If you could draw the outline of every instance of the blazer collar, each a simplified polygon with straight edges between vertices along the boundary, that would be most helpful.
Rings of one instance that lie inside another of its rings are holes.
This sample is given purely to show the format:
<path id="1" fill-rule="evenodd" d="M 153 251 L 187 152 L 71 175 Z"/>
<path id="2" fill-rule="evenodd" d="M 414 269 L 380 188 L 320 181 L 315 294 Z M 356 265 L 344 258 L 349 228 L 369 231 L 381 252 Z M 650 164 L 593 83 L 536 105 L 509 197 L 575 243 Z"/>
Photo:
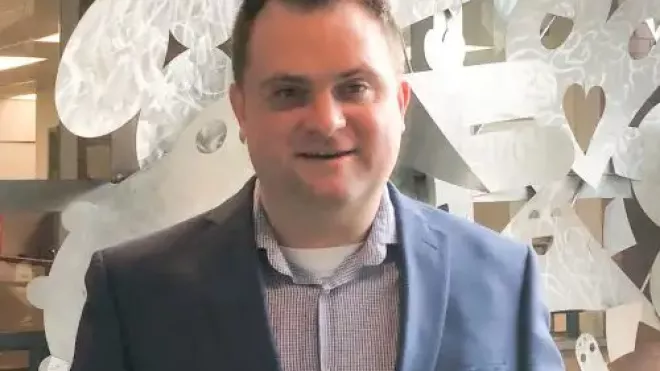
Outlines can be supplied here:
<path id="1" fill-rule="evenodd" d="M 397 366 L 396 370 L 405 371 L 428 370 L 435 369 L 439 354 L 446 315 L 449 289 L 449 260 L 446 235 L 440 231 L 432 229 L 426 214 L 436 211 L 400 193 L 391 183 L 389 187 L 397 218 L 397 228 L 401 241 L 402 259 L 398 259 L 400 270 L 401 283 L 400 340 Z"/>
<path id="2" fill-rule="evenodd" d="M 259 262 L 258 251 L 254 237 L 254 228 L 252 215 L 253 193 L 255 178 L 251 178 L 240 191 L 220 206 L 206 214 L 206 219 L 212 222 L 199 245 L 205 245 L 205 252 L 201 259 L 200 277 L 203 281 L 201 285 L 208 299 L 208 313 L 220 343 L 225 349 L 225 354 L 231 354 L 232 358 L 218 367 L 248 371 L 280 371 L 279 359 L 270 328 L 264 297 L 264 283 Z"/>

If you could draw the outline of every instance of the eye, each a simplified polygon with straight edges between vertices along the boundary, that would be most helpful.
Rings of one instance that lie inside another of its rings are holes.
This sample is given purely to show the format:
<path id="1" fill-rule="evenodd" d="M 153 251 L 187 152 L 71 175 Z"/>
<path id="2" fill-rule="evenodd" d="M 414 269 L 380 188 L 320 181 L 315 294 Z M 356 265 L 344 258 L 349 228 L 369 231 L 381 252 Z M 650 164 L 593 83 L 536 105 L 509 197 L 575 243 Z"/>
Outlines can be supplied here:
<path id="1" fill-rule="evenodd" d="M 363 100 L 368 94 L 370 90 L 370 86 L 366 82 L 360 81 L 351 81 L 343 84 L 338 87 L 337 92 L 338 98 L 341 100 L 355 101 L 359 101 Z"/>
<path id="2" fill-rule="evenodd" d="M 294 97 L 300 94 L 300 89 L 293 87 L 285 87 L 277 89 L 273 92 L 273 96 L 279 99 L 286 99 Z"/>
<path id="3" fill-rule="evenodd" d="M 366 90 L 367 88 L 368 87 L 364 84 L 360 83 L 353 83 L 355 84 L 351 84 L 347 87 L 347 91 L 351 93 L 360 93 Z"/>
<path id="4" fill-rule="evenodd" d="M 305 104 L 308 96 L 306 89 L 294 86 L 284 86 L 273 89 L 269 98 L 271 106 L 275 109 L 287 109 L 300 106 Z"/>

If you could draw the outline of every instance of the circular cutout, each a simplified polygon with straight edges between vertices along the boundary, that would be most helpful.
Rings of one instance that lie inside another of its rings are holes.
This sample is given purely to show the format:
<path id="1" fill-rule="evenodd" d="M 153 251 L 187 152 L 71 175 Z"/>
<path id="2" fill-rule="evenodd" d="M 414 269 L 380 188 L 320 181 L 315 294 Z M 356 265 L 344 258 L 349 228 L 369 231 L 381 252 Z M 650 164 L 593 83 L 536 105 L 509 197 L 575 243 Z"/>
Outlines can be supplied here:
<path id="1" fill-rule="evenodd" d="M 660 32 L 658 28 L 659 21 L 654 19 L 647 19 L 639 24 L 634 31 L 629 40 L 628 51 L 633 60 L 639 60 L 647 57 L 655 46 L 660 36 Z"/>
<path id="2" fill-rule="evenodd" d="M 222 147 L 226 139 L 227 133 L 227 126 L 225 122 L 219 119 L 217 119 L 205 125 L 198 133 L 196 137 L 196 145 L 199 152 L 206 154 L 214 153 Z"/>
<path id="3" fill-rule="evenodd" d="M 231 80 L 231 61 L 222 51 L 215 49 L 190 49 L 179 55 L 171 61 L 165 69 L 159 92 L 153 95 L 152 104 L 142 110 L 136 133 L 136 153 L 141 169 L 155 162 L 173 150 L 180 135 L 189 123 L 205 108 L 226 96 Z"/>
<path id="4" fill-rule="evenodd" d="M 570 18 L 549 13 L 544 18 L 541 23 L 540 30 L 541 44 L 547 49 L 553 50 L 558 48 L 565 43 L 572 31 L 574 26 L 574 21 Z"/>

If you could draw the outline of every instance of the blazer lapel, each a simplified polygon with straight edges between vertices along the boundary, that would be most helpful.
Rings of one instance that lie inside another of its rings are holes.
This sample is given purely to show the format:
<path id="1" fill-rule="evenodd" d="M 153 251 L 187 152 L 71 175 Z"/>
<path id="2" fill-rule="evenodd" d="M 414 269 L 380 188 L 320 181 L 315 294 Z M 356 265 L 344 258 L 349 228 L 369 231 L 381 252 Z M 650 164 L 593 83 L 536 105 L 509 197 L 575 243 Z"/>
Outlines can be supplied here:
<path id="1" fill-rule="evenodd" d="M 252 212 L 254 181 L 254 177 L 234 197 L 206 216 L 212 223 L 205 237 L 209 240 L 199 242 L 208 246 L 202 265 L 203 286 L 209 301 L 209 315 L 216 326 L 215 330 L 222 339 L 223 346 L 228 348 L 222 352 L 228 354 L 232 364 L 219 364 L 220 370 L 226 367 L 248 371 L 276 371 L 280 369 L 277 353 L 271 333 L 263 295 L 264 285 L 260 270 L 258 253 L 254 237 Z"/>
<path id="2" fill-rule="evenodd" d="M 398 231 L 403 255 L 399 262 L 401 274 L 401 320 L 400 339 L 397 370 L 402 371 L 434 370 L 437 362 L 441 344 L 447 306 L 449 289 L 449 260 L 445 235 L 438 231 L 430 230 L 420 205 L 399 193 L 394 187 L 390 186 L 390 194 L 396 210 Z"/>

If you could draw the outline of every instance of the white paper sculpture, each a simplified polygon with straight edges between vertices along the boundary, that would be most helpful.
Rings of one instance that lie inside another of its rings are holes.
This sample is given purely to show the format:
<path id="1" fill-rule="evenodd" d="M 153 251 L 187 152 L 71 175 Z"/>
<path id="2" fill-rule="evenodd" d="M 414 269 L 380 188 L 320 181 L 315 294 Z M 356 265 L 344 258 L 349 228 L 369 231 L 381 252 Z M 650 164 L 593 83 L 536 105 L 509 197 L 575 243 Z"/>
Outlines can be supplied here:
<path id="1" fill-rule="evenodd" d="M 144 166 L 168 153 L 179 132 L 204 108 L 224 95 L 231 81 L 230 58 L 216 47 L 229 38 L 232 23 L 240 1 L 189 0 L 184 2 L 168 0 L 102 0 L 94 2 L 76 28 L 64 51 L 58 72 L 56 88 L 56 106 L 62 122 L 73 134 L 85 137 L 97 137 L 111 133 L 139 114 L 139 121 L 136 140 L 139 163 Z M 177 56 L 164 68 L 170 32 L 188 50 Z"/>
<path id="2" fill-rule="evenodd" d="M 463 36 L 462 16 L 460 12 L 449 24 L 437 19 L 433 29 L 426 35 L 425 44 L 426 59 L 434 70 L 414 73 L 407 76 L 414 93 L 439 129 L 488 191 L 494 192 L 518 188 L 533 184 L 542 184 L 563 179 L 568 173 L 573 163 L 572 143 L 570 130 L 561 126 L 542 126 L 534 119 L 539 114 L 550 109 L 557 103 L 557 89 L 555 75 L 549 65 L 541 61 L 528 61 L 497 63 L 463 67 L 466 50 Z M 483 125 L 482 129 L 475 134 L 472 129 Z M 440 174 L 430 174 L 437 178 L 446 179 Z M 426 133 L 413 133 L 414 136 L 423 137 Z M 421 130 L 422 126 L 418 124 L 412 130 Z M 433 161 L 442 162 L 443 158 L 434 158 Z M 425 154 L 420 154 L 411 158 L 419 158 Z M 455 164 L 445 164 L 449 168 Z"/>
<path id="3" fill-rule="evenodd" d="M 623 198 L 618 198 L 611 201 L 606 207 L 603 224 L 603 246 L 610 256 L 612 256 L 624 250 L 633 246 L 637 243 L 630 225 L 626 212 Z"/>
<path id="4" fill-rule="evenodd" d="M 507 31 L 507 61 L 544 61 L 551 65 L 557 79 L 559 96 L 554 105 L 537 117 L 544 125 L 567 125 L 562 106 L 562 96 L 570 85 L 579 84 L 587 91 L 594 87 L 601 87 L 605 93 L 606 102 L 603 114 L 590 142 L 586 155 L 582 153 L 576 141 L 576 159 L 572 169 L 592 186 L 597 186 L 616 147 L 616 143 L 622 136 L 638 111 L 660 83 L 660 48 L 654 48 L 646 58 L 634 60 L 628 51 L 629 41 L 636 27 L 647 19 L 660 17 L 660 1 L 632 0 L 622 2 L 617 11 L 608 19 L 612 1 L 548 0 L 520 0 L 512 13 Z M 542 45 L 538 29 L 548 13 L 573 19 L 574 25 L 572 32 L 558 49 L 549 50 Z"/>
<path id="5" fill-rule="evenodd" d="M 539 257 L 540 267 L 544 283 L 546 301 L 550 311 L 585 310 L 598 311 L 628 303 L 645 301 L 650 305 L 641 292 L 617 265 L 591 234 L 572 208 L 571 203 L 578 190 L 579 183 L 568 180 L 544 188 L 522 207 L 502 233 L 532 245 L 535 239 L 546 237 L 551 241 L 546 252 Z M 660 328 L 660 320 L 654 327 Z"/>
<path id="6" fill-rule="evenodd" d="M 578 339 L 576 343 L 575 354 L 581 371 L 608 371 L 609 369 L 601 351 L 598 343 L 594 337 L 590 334 L 582 334 Z"/>
<path id="7" fill-rule="evenodd" d="M 545 299 L 550 312 L 572 310 L 607 311 L 614 308 L 638 304 L 640 309 L 637 316 L 628 315 L 614 317 L 616 311 L 610 316 L 606 330 L 609 339 L 619 339 L 613 342 L 608 341 L 612 354 L 611 360 L 635 349 L 635 337 L 625 337 L 615 331 L 623 329 L 627 335 L 629 327 L 637 327 L 641 322 L 660 331 L 660 320 L 652 304 L 639 289 L 611 258 L 611 254 L 600 245 L 580 219 L 571 205 L 579 191 L 580 183 L 575 180 L 566 180 L 544 188 L 522 207 L 502 233 L 533 246 L 536 239 L 542 239 L 547 243 L 546 250 L 538 257 L 543 283 Z M 620 322 L 625 322 L 625 326 L 609 326 Z"/>

